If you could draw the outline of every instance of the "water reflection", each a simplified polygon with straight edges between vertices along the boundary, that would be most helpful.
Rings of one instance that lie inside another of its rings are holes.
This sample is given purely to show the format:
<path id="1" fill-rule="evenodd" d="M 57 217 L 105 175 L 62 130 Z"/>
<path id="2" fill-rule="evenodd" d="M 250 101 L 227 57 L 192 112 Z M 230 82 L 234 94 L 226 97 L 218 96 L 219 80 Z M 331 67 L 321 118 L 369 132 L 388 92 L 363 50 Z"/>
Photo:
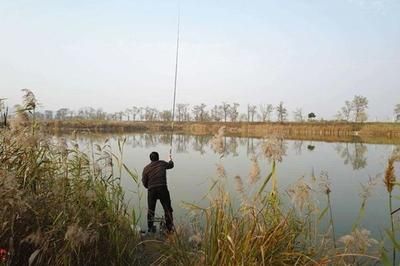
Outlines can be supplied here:
<path id="1" fill-rule="evenodd" d="M 313 151 L 315 149 L 315 145 L 309 144 L 308 146 L 307 144 L 307 148 L 309 151 Z"/>
<path id="2" fill-rule="evenodd" d="M 109 136 L 101 134 L 97 135 L 87 135 L 81 134 L 76 137 L 82 141 L 86 141 L 89 137 L 93 140 L 102 142 L 106 139 L 111 139 L 116 140 L 122 137 L 126 138 L 126 143 L 133 148 L 148 148 L 155 147 L 160 144 L 169 145 L 171 141 L 171 134 L 145 134 L 139 134 L 119 136 L 115 135 Z M 337 153 L 346 165 L 350 164 L 355 171 L 367 167 L 367 145 L 363 143 L 337 143 L 334 147 Z M 172 138 L 174 152 L 179 153 L 197 152 L 202 155 L 208 152 L 211 148 L 212 136 L 175 135 Z M 224 149 L 223 157 L 231 156 L 236 158 L 239 154 L 239 147 L 245 147 L 247 157 L 250 158 L 257 155 L 257 152 L 265 141 L 261 139 L 237 137 L 227 137 L 223 137 Z M 296 155 L 301 155 L 303 150 L 311 151 L 315 151 L 317 144 L 313 142 L 309 142 L 306 147 L 303 140 L 292 140 L 291 143 L 291 148 Z M 289 141 L 279 138 L 279 147 L 284 151 L 283 158 L 286 154 Z M 400 150 L 400 145 L 393 149 Z"/>
<path id="3" fill-rule="evenodd" d="M 292 144 L 293 150 L 294 150 L 296 155 L 301 155 L 302 153 L 303 141 L 293 141 L 293 146 Z"/>
<path id="4" fill-rule="evenodd" d="M 367 151 L 367 147 L 365 144 L 361 143 L 341 143 L 336 145 L 335 149 L 339 155 L 344 161 L 345 166 L 346 165 L 350 163 L 352 166 L 354 170 L 356 170 L 364 168 L 367 166 L 367 160 L 366 155 Z"/>

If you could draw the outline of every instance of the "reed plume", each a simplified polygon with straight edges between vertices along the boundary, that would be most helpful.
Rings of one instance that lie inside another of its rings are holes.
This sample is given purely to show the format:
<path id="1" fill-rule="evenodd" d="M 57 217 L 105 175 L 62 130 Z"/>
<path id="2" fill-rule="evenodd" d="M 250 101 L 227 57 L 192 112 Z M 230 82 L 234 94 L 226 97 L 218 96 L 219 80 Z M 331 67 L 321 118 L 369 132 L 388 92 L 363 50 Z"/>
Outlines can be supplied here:
<path id="1" fill-rule="evenodd" d="M 225 126 L 224 126 L 219 129 L 217 134 L 215 135 L 214 136 L 211 143 L 213 148 L 214 152 L 218 153 L 222 157 L 223 157 L 225 150 L 225 146 L 223 138 L 224 138 L 225 130 Z"/>
<path id="2" fill-rule="evenodd" d="M 252 156 L 251 161 L 251 166 L 249 176 L 249 183 L 252 184 L 256 183 L 260 178 L 260 168 L 256 156 Z"/>
<path id="3" fill-rule="evenodd" d="M 391 225 L 391 234 L 394 240 L 395 236 L 394 219 L 393 214 L 392 193 L 394 187 L 396 183 L 396 179 L 394 167 L 394 163 L 396 158 L 397 157 L 393 156 L 388 159 L 387 169 L 386 167 L 384 178 L 384 182 L 388 195 L 389 213 Z M 393 265 L 396 265 L 395 260 L 396 262 L 396 248 L 394 244 L 393 245 L 392 250 L 393 248 L 392 255 Z"/>

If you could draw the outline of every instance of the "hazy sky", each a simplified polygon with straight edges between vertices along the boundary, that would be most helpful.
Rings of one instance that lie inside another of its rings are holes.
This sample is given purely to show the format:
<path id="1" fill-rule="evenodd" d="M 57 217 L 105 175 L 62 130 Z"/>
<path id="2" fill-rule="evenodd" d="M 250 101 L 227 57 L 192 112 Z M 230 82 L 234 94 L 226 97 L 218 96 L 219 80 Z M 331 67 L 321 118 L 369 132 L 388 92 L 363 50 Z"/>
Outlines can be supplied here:
<path id="1" fill-rule="evenodd" d="M 196 104 L 203 102 L 210 106 L 224 101 L 240 103 L 243 109 L 248 104 L 272 103 L 276 105 L 283 100 L 290 112 L 299 107 L 306 113 L 312 111 L 325 118 L 332 118 L 345 101 L 352 99 L 355 94 L 365 95 L 370 101 L 369 115 L 371 120 L 392 118 L 394 105 L 400 102 L 400 0 L 262 0 L 246 1 L 224 0 L 181 0 L 181 42 L 177 102 Z M 45 109 L 57 109 L 64 107 L 75 109 L 86 106 L 101 107 L 109 113 L 133 106 L 152 106 L 162 109 L 170 109 L 172 104 L 178 1 L 155 0 L 123 1 L 0 0 L 0 98 L 7 97 L 9 106 L 19 103 L 23 88 L 32 89 Z"/>

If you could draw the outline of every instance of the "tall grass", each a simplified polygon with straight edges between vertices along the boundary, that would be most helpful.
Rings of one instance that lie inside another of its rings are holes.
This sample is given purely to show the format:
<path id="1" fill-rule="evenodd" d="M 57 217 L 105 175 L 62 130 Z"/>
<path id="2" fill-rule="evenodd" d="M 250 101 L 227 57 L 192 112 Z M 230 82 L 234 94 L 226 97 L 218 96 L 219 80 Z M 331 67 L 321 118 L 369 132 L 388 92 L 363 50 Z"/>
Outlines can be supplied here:
<path id="1" fill-rule="evenodd" d="M 240 200 L 227 192 L 226 185 L 232 181 L 225 171 L 223 164 L 226 147 L 223 128 L 219 131 L 213 140 L 213 148 L 220 156 L 216 177 L 206 196 L 209 200 L 208 206 L 202 207 L 186 202 L 185 207 L 195 215 L 188 223 L 177 227 L 177 232 L 165 238 L 147 238 L 143 240 L 136 232 L 136 226 L 140 218 L 140 207 L 133 210 L 128 209 L 121 184 L 121 179 L 125 171 L 137 183 L 138 202 L 142 199 L 137 175 L 122 162 L 125 140 L 119 140 L 117 153 L 113 152 L 108 141 L 101 145 L 90 143 L 90 153 L 82 152 L 77 142 L 51 138 L 42 134 L 39 126 L 34 119 L 35 99 L 29 92 L 9 130 L 0 131 L 0 196 L 2 207 L 0 211 L 0 250 L 8 250 L 7 258 L 3 264 L 18 265 L 24 264 L 43 265 L 230 265 L 363 265 L 376 263 L 380 258 L 376 240 L 370 238 L 370 232 L 359 226 L 374 182 L 364 187 L 359 214 L 351 233 L 336 240 L 330 183 L 327 174 L 322 174 L 319 182 L 315 177 L 310 181 L 302 178 L 287 192 L 292 203 L 288 204 L 283 194 L 279 193 L 277 172 L 286 152 L 286 146 L 282 138 L 272 137 L 262 143 L 260 155 L 253 157 L 248 180 L 249 186 L 260 185 L 248 193 L 245 184 L 240 176 L 234 176 Z M 262 157 L 271 165 L 269 172 L 262 177 L 259 165 Z M 317 194 L 321 191 L 327 200 L 327 207 L 322 210 L 318 208 Z M 321 231 L 321 221 L 329 212 L 329 227 L 327 232 Z M 394 185 L 393 179 L 387 169 L 387 185 Z M 390 234 L 396 249 L 400 246 L 395 240 L 393 226 Z"/>
<path id="2" fill-rule="evenodd" d="M 253 193 L 247 194 L 242 179 L 238 176 L 234 176 L 237 183 L 237 191 L 240 196 L 240 204 L 238 205 L 234 196 L 225 189 L 226 183 L 231 182 L 220 164 L 217 165 L 216 178 L 208 193 L 209 203 L 207 207 L 203 207 L 189 203 L 183 204 L 189 211 L 195 214 L 190 229 L 187 225 L 170 237 L 165 245 L 163 254 L 158 262 L 162 264 L 185 265 L 368 265 L 377 263 L 381 260 L 378 242 L 372 238 L 368 230 L 355 225 L 351 233 L 336 239 L 334 223 L 334 212 L 332 208 L 331 187 L 327 173 L 322 173 L 319 179 L 313 177 L 311 181 L 301 179 L 288 190 L 292 205 L 284 204 L 284 196 L 278 193 L 276 182 L 272 182 L 273 178 L 277 178 L 276 173 L 285 151 L 285 147 L 279 138 L 274 137 L 264 142 L 261 148 L 262 152 L 271 164 L 270 172 L 265 175 L 264 180 L 260 180 L 260 187 L 252 189 Z M 221 141 L 222 135 L 220 131 L 212 141 L 214 150 L 220 153 L 222 158 L 224 153 L 224 149 Z M 250 171 L 249 186 L 254 185 L 254 177 L 260 174 L 258 166 L 252 165 Z M 318 193 L 325 195 L 327 202 L 327 207 L 321 210 L 317 199 Z M 327 232 L 321 231 L 321 222 L 327 214 L 329 227 Z M 368 194 L 364 193 L 359 217 L 361 218 Z M 367 187 L 368 193 L 372 188 L 372 182 Z"/>
<path id="3" fill-rule="evenodd" d="M 20 108 L 10 130 L 0 131 L 0 201 L 2 206 L 0 210 L 0 247 L 8 251 L 6 263 L 10 265 L 68 265 L 127 265 L 137 262 L 137 249 L 138 237 L 134 229 L 136 224 L 129 212 L 124 199 L 124 193 L 118 181 L 119 176 L 113 173 L 113 164 L 115 160 L 121 169 L 124 165 L 109 151 L 100 149 L 99 154 L 92 157 L 80 151 L 78 143 L 68 144 L 64 141 L 56 141 L 42 134 L 34 119 L 35 104 L 31 102 L 33 98 L 26 98 L 24 106 Z"/>

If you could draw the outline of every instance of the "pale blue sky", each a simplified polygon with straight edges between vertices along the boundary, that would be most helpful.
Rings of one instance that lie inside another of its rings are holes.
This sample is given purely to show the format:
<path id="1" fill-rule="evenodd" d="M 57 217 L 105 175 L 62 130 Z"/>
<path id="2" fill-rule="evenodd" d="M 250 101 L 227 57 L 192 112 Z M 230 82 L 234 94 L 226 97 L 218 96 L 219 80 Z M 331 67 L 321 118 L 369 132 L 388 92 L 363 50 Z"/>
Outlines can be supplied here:
<path id="1" fill-rule="evenodd" d="M 291 112 L 298 107 L 328 119 L 333 117 L 345 100 L 350 100 L 356 93 L 370 98 L 370 120 L 391 118 L 394 105 L 400 101 L 400 0 L 319 0 L 241 1 L 181 0 L 181 43 L 177 98 L 177 102 L 196 104 L 203 102 L 210 106 L 224 101 L 241 103 L 242 107 L 251 104 L 271 103 L 276 105 L 282 100 Z M 172 100 L 178 1 L 155 0 L 149 1 L 90 1 L 0 0 L 0 98 L 6 97 L 10 106 L 18 103 L 22 94 L 19 89 L 28 88 L 34 91 L 45 109 L 57 109 L 65 106 L 74 109 L 85 106 L 101 107 L 108 112 L 121 110 L 134 105 L 153 106 L 163 109 L 171 108 Z"/>

